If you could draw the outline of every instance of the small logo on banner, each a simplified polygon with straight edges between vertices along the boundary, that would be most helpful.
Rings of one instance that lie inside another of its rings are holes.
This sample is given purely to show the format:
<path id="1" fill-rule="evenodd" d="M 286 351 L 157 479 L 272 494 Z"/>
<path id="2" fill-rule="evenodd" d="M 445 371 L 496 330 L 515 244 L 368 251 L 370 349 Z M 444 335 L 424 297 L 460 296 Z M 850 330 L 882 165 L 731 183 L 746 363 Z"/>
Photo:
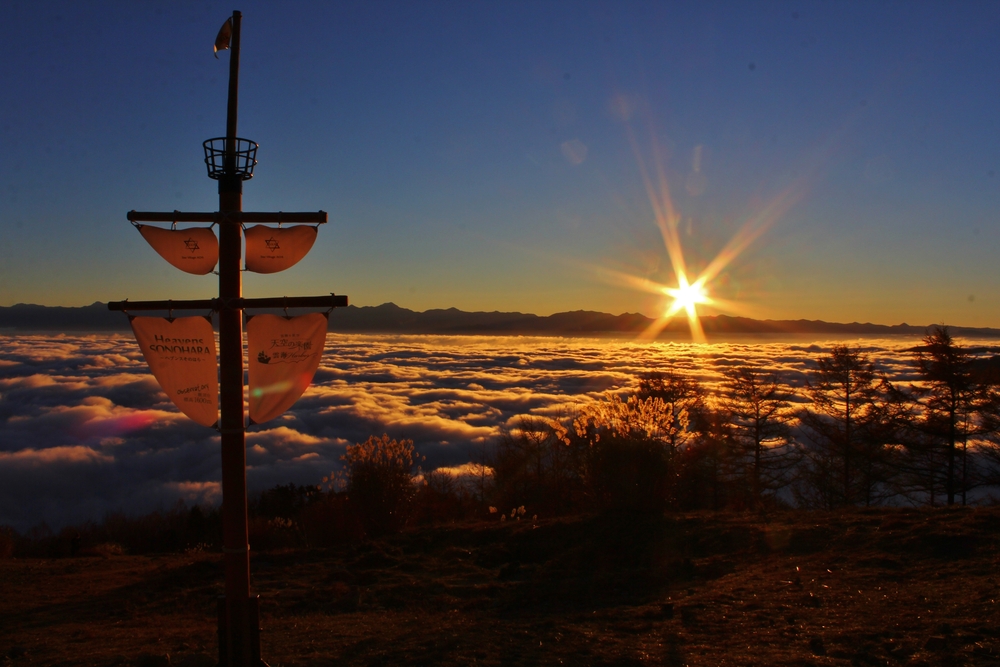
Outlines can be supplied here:
<path id="1" fill-rule="evenodd" d="M 246 245 L 245 258 L 247 270 L 258 273 L 275 273 L 289 268 L 298 262 L 309 252 L 317 237 L 317 227 L 310 225 L 298 225 L 276 229 L 263 225 L 255 225 L 244 230 Z"/>
<path id="2" fill-rule="evenodd" d="M 172 265 L 181 270 L 191 274 L 202 275 L 210 273 L 218 262 L 218 240 L 211 228 L 191 228 L 183 230 L 164 229 L 149 225 L 138 225 L 138 229 L 143 237 L 157 253 Z"/>

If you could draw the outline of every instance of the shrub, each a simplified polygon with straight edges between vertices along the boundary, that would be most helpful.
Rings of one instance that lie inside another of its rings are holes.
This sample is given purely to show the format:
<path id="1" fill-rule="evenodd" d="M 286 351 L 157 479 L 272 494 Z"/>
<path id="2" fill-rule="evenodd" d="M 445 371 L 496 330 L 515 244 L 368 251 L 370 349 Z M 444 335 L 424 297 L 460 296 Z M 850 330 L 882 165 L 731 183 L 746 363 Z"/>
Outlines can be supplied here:
<path id="1" fill-rule="evenodd" d="M 412 440 L 395 440 L 385 434 L 380 437 L 371 436 L 364 443 L 348 446 L 343 459 L 346 469 L 347 493 L 366 533 L 372 537 L 398 531 L 406 523 L 416 490 L 412 479 L 418 467 Z"/>
<path id="2" fill-rule="evenodd" d="M 581 470 L 580 449 L 573 447 L 566 428 L 559 421 L 534 417 L 521 417 L 513 427 L 504 426 L 485 454 L 484 462 L 492 472 L 492 492 L 489 499 L 491 503 L 503 507 L 525 504 L 549 514 L 565 511 L 579 499 Z"/>
<path id="3" fill-rule="evenodd" d="M 13 558 L 15 546 L 18 536 L 17 532 L 11 526 L 0 525 L 0 559 Z"/>
<path id="4" fill-rule="evenodd" d="M 597 506 L 607 509 L 646 512 L 659 512 L 670 502 L 677 450 L 674 444 L 688 425 L 688 415 L 683 409 L 676 412 L 667 409 L 663 399 L 653 395 L 642 399 L 633 396 L 624 401 L 617 395 L 609 395 L 606 400 L 586 406 L 574 423 L 574 439 L 587 450 L 585 479 Z"/>
<path id="5" fill-rule="evenodd" d="M 262 492 L 248 502 L 248 513 L 251 518 L 260 517 L 267 519 L 283 518 L 288 519 L 294 519 L 307 505 L 320 501 L 323 497 L 322 489 L 315 485 L 305 485 L 299 486 L 293 483 L 285 485 L 278 485 Z"/>
<path id="6" fill-rule="evenodd" d="M 301 528 L 306 544 L 313 547 L 328 547 L 360 540 L 363 536 L 361 527 L 351 507 L 346 493 L 331 492 L 324 495 L 321 500 L 309 503 L 299 511 L 297 521 Z"/>
<path id="7" fill-rule="evenodd" d="M 439 471 L 422 474 L 423 483 L 419 486 L 415 496 L 409 521 L 418 525 L 425 525 L 442 522 L 453 522 L 467 519 L 477 516 L 481 507 L 471 488 L 466 484 L 449 474 Z"/>

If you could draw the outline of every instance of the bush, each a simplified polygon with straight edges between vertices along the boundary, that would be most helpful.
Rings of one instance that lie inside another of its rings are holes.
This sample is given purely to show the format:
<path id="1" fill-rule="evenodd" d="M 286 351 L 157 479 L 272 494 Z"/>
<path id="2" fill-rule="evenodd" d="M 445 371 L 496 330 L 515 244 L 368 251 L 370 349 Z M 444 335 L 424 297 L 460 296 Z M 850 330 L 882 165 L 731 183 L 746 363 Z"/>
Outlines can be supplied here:
<path id="1" fill-rule="evenodd" d="M 638 513 L 661 513 L 668 503 L 671 462 L 664 447 L 657 441 L 634 434 L 624 436 L 610 433 L 593 444 L 591 451 L 589 476 L 597 506 L 608 510 Z"/>
<path id="2" fill-rule="evenodd" d="M 346 466 L 347 493 L 367 536 L 378 536 L 399 531 L 407 521 L 416 489 L 412 480 L 418 468 L 412 440 L 397 441 L 385 434 L 380 437 L 371 436 L 364 443 L 348 446 L 345 454 L 342 458 Z"/>
<path id="3" fill-rule="evenodd" d="M 0 525 L 0 559 L 4 559 L 13 557 L 18 534 L 12 527 L 4 525 Z"/>
<path id="4" fill-rule="evenodd" d="M 444 472 L 435 471 L 423 474 L 423 484 L 419 486 L 415 496 L 410 517 L 410 522 L 419 525 L 427 525 L 436 523 L 461 521 L 475 517 L 481 513 L 482 505 L 474 495 L 473 491 L 461 481 Z"/>
<path id="5" fill-rule="evenodd" d="M 567 430 L 559 421 L 534 417 L 521 417 L 513 427 L 504 426 L 485 454 L 484 461 L 492 472 L 492 492 L 489 499 L 491 505 L 506 507 L 524 504 L 549 515 L 565 511 L 578 504 L 581 493 L 581 472 L 580 447 L 572 447 Z"/>
<path id="6" fill-rule="evenodd" d="M 346 493 L 329 492 L 319 502 L 311 502 L 300 510 L 297 520 L 308 547 L 328 547 L 360 540 L 363 536 L 362 529 L 352 510 Z"/>
<path id="7" fill-rule="evenodd" d="M 285 485 L 279 485 L 266 490 L 251 499 L 248 504 L 248 514 L 250 518 L 261 517 L 267 519 L 281 518 L 286 519 L 293 519 L 308 505 L 321 500 L 324 494 L 319 486 L 313 485 L 305 485 L 299 486 L 293 483 Z"/>
<path id="8" fill-rule="evenodd" d="M 617 395 L 609 395 L 606 400 L 585 406 L 575 421 L 573 440 L 586 451 L 585 480 L 597 508 L 638 512 L 660 512 L 671 500 L 677 454 L 675 444 L 688 427 L 688 416 L 685 410 L 671 411 L 660 397 L 652 396 L 641 399 L 633 396 L 624 401 Z"/>

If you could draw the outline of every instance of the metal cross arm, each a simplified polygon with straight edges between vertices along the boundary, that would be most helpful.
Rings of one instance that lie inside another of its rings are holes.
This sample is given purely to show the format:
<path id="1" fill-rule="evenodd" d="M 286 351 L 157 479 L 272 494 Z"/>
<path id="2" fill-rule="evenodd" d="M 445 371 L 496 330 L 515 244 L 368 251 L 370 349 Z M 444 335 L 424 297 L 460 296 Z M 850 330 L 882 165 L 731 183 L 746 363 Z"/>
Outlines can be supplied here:
<path id="1" fill-rule="evenodd" d="M 221 298 L 192 300 L 122 301 L 108 303 L 108 309 L 112 311 L 186 310 L 206 310 L 219 311 L 224 305 L 233 308 L 240 309 L 267 308 L 335 308 L 348 306 L 348 296 L 331 294 L 323 296 L 244 298 L 233 299 L 225 303 Z"/>
<path id="2" fill-rule="evenodd" d="M 226 222 L 245 223 L 298 223 L 321 224 L 327 223 L 328 215 L 326 211 L 310 212 L 249 212 L 237 211 L 215 212 L 158 212 L 136 211 L 128 211 L 127 217 L 130 222 L 153 222 L 216 223 Z"/>

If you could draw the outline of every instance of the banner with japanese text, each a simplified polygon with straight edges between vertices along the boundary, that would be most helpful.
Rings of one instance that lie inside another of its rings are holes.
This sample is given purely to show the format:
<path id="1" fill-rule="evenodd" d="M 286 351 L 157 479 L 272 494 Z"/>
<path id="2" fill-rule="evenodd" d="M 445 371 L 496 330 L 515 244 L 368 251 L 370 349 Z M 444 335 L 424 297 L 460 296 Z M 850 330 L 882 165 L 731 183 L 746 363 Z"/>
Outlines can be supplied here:
<path id="1" fill-rule="evenodd" d="M 305 315 L 287 318 L 268 314 L 251 316 L 247 323 L 249 369 L 249 415 L 252 423 L 260 424 L 280 415 L 292 406 L 304 392 L 311 382 L 321 359 L 327 331 L 327 316 L 323 313 L 311 313 Z"/>
<path id="2" fill-rule="evenodd" d="M 246 245 L 246 270 L 258 273 L 273 273 L 282 271 L 296 264 L 307 254 L 314 244 L 318 234 L 317 227 L 309 225 L 298 225 L 282 228 L 275 228 L 264 225 L 255 225 L 244 230 Z"/>
<path id="3" fill-rule="evenodd" d="M 131 319 L 131 326 L 141 350 L 154 376 L 171 401 L 186 415 L 203 426 L 212 426 L 218 421 L 218 382 L 215 338 L 211 322 L 207 317 L 197 316 L 170 319 L 159 317 L 135 317 Z"/>
<path id="4" fill-rule="evenodd" d="M 174 267 L 191 274 L 202 275 L 210 273 L 218 263 L 219 247 L 217 238 L 213 230 L 207 227 L 198 227 L 180 230 L 166 229 L 148 225 L 137 225 L 138 230 L 154 250 Z"/>

